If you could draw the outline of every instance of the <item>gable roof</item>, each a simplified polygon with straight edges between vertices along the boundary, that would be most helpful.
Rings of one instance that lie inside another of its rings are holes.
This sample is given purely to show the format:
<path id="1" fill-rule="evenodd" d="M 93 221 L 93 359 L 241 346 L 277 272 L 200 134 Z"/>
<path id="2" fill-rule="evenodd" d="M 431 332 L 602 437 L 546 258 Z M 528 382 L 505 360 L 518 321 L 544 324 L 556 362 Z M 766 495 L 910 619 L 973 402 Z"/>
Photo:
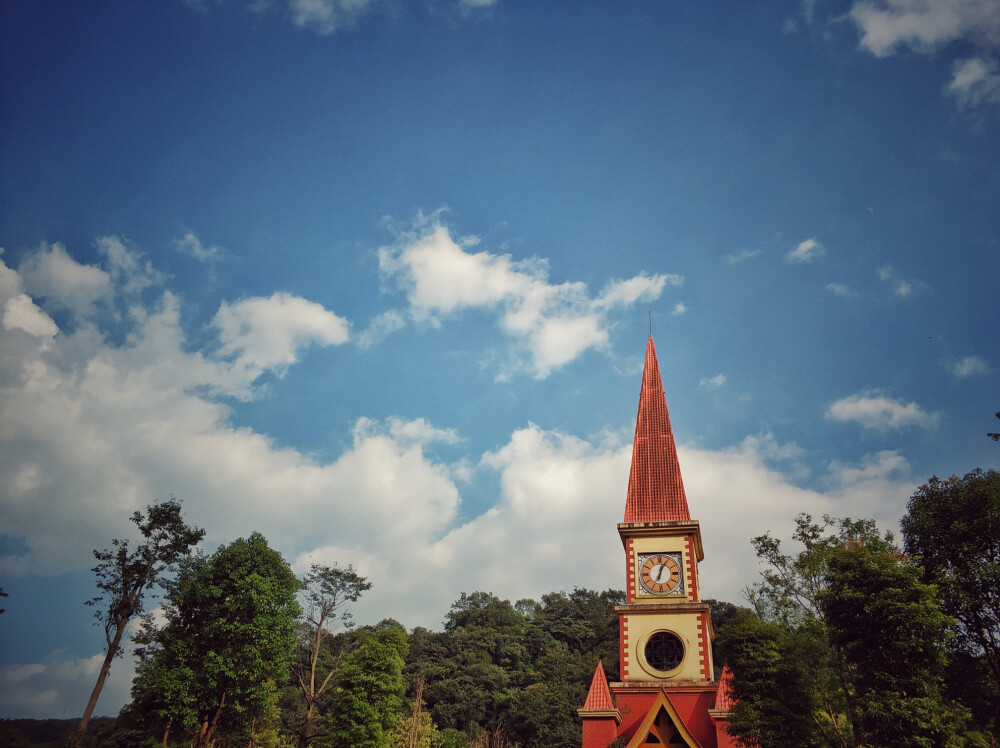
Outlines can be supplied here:
<path id="1" fill-rule="evenodd" d="M 681 718 L 665 691 L 661 689 L 638 729 L 629 742 L 626 748 L 640 748 L 644 746 L 667 745 L 678 745 L 676 738 L 681 738 L 682 744 L 691 748 L 703 748 L 702 744 L 694 737 Z M 652 736 L 654 741 L 648 740 Z"/>
<path id="2" fill-rule="evenodd" d="M 689 512 L 652 336 L 650 335 L 647 345 L 637 419 L 624 521 L 628 523 L 641 522 L 690 521 Z"/>

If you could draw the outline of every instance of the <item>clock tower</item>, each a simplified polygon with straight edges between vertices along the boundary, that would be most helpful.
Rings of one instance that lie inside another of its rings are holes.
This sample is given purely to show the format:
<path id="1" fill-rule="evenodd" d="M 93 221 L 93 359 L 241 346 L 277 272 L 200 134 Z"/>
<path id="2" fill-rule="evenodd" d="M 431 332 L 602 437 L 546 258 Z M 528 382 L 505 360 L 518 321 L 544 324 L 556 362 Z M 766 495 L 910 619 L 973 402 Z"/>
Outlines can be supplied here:
<path id="1" fill-rule="evenodd" d="M 725 688 L 715 679 L 711 645 L 713 634 L 709 606 L 701 598 L 698 564 L 704 557 L 699 522 L 691 519 L 683 483 L 652 336 L 647 345 L 624 517 L 617 527 L 625 553 L 626 603 L 618 607 L 620 682 L 608 683 L 599 662 L 587 700 L 580 712 L 583 722 L 583 748 L 604 748 L 616 739 L 623 739 L 629 748 L 658 745 L 721 748 L 736 745 L 724 730 L 729 703 Z"/>

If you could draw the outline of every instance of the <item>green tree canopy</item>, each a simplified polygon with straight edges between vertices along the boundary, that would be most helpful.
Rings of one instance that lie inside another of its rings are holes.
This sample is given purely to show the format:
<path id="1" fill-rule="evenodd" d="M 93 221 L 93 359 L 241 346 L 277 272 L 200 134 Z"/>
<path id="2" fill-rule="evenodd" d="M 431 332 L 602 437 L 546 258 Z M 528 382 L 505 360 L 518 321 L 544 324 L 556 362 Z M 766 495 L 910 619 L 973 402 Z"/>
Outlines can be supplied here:
<path id="1" fill-rule="evenodd" d="M 276 683 L 285 681 L 293 652 L 296 621 L 301 611 L 295 597 L 300 584 L 280 554 L 269 547 L 263 535 L 254 532 L 248 539 L 239 539 L 208 557 L 198 556 L 183 563 L 177 580 L 169 586 L 165 625 L 160 630 L 148 625 L 138 650 L 140 661 L 132 692 L 134 705 L 150 725 L 165 733 L 174 730 L 188 735 L 197 747 L 209 745 L 221 735 L 248 731 L 254 723 L 274 714 Z"/>
<path id="2" fill-rule="evenodd" d="M 406 632 L 395 626 L 360 631 L 360 644 L 344 657 L 334 677 L 330 735 L 333 748 L 388 748 L 391 744 L 391 729 L 397 718 L 404 690 L 403 677 L 404 658 L 408 650 Z"/>
<path id="3" fill-rule="evenodd" d="M 1000 472 L 977 469 L 963 476 L 941 480 L 935 477 L 917 489 L 910 499 L 902 524 L 905 551 L 917 558 L 922 568 L 923 581 L 938 587 L 943 610 L 959 622 L 957 644 L 966 656 L 983 661 L 986 680 L 982 685 L 993 704 L 1000 702 Z"/>
<path id="4" fill-rule="evenodd" d="M 918 570 L 893 543 L 891 535 L 881 536 L 874 522 L 830 519 L 815 524 L 808 514 L 797 517 L 794 538 L 803 548 L 793 555 L 783 553 L 780 542 L 767 534 L 752 540 L 758 554 L 767 564 L 760 583 L 748 592 L 758 620 L 741 613 L 719 631 L 722 649 L 733 671 L 733 693 L 740 700 L 729 728 L 732 734 L 762 748 L 783 745 L 876 746 L 959 745 L 963 706 L 947 702 L 942 687 L 950 620 L 940 611 L 933 588 L 921 582 Z M 795 706 L 785 714 L 785 705 Z"/>

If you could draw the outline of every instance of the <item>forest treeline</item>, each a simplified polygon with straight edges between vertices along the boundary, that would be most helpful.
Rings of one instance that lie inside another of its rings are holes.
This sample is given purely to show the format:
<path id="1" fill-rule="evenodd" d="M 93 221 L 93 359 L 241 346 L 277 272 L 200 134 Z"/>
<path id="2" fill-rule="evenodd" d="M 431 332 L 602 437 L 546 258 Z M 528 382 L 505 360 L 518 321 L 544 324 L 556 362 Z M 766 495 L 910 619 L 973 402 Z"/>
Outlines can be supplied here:
<path id="1" fill-rule="evenodd" d="M 408 629 L 392 618 L 370 626 L 352 626 L 350 608 L 373 585 L 350 566 L 315 566 L 301 579 L 259 533 L 241 538 L 209 555 L 189 552 L 203 534 L 182 521 L 179 504 L 171 499 L 133 517 L 145 540 L 135 547 L 115 540 L 112 550 L 96 552 L 99 596 L 92 602 L 105 629 L 110 663 L 121 646 L 121 622 L 140 621 L 135 638 L 138 665 L 130 702 L 117 717 L 69 738 L 75 745 L 363 748 L 575 748 L 581 744 L 580 709 L 597 661 L 602 661 L 610 681 L 618 678 L 618 618 L 614 607 L 624 603 L 624 592 L 578 589 L 511 603 L 488 592 L 463 593 L 444 615 L 443 630 Z M 750 746 L 996 746 L 1000 695 L 1000 473 L 975 471 L 961 478 L 933 479 L 912 494 L 904 521 L 902 546 L 868 520 L 797 517 L 792 552 L 769 533 L 751 540 L 764 567 L 760 581 L 747 589 L 743 606 L 711 600 L 717 678 L 723 661 L 731 668 L 734 705 L 729 730 Z M 143 615 L 143 592 L 161 585 L 163 617 Z M 18 745 L 10 728 L 0 744 Z"/>

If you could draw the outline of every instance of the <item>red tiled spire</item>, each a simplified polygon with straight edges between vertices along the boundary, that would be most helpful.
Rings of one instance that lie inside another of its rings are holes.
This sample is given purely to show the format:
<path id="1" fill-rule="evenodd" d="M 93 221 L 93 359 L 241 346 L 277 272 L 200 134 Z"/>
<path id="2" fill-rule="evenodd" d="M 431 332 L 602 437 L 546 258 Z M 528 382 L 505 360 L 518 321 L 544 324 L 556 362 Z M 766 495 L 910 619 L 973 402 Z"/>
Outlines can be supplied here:
<path id="1" fill-rule="evenodd" d="M 730 692 L 732 677 L 732 673 L 727 664 L 725 664 L 722 671 L 717 692 L 715 707 L 716 710 L 725 711 L 731 710 L 733 706 L 733 700 Z"/>
<path id="2" fill-rule="evenodd" d="M 583 708 L 586 711 L 601 711 L 614 710 L 615 706 L 613 702 L 608 684 L 604 671 L 602 662 L 599 661 L 593 677 L 589 692 Z"/>
<path id="3" fill-rule="evenodd" d="M 638 411 L 624 522 L 690 521 L 690 516 L 678 461 L 652 336 L 648 339 Z"/>

